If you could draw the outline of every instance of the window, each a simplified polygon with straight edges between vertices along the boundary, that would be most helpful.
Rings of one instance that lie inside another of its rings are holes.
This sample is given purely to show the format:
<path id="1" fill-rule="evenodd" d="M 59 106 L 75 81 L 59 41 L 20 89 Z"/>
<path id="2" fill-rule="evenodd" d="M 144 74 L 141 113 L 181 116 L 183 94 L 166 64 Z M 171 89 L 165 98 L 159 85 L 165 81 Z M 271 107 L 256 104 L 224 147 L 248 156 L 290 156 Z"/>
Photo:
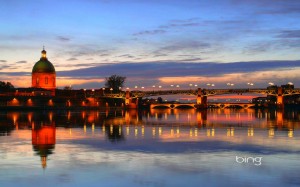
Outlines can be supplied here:
<path id="1" fill-rule="evenodd" d="M 36 84 L 39 85 L 39 78 L 36 79 Z"/>
<path id="2" fill-rule="evenodd" d="M 45 84 L 48 84 L 48 77 L 45 77 Z"/>

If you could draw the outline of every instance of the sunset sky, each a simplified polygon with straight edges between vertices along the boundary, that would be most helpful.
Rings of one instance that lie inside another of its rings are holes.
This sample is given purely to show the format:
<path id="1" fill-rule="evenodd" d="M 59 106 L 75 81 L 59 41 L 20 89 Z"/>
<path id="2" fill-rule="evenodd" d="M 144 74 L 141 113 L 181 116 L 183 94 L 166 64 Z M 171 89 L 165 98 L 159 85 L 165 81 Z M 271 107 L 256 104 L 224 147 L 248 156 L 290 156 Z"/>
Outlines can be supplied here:
<path id="1" fill-rule="evenodd" d="M 214 83 L 217 88 L 226 88 L 228 82 L 234 83 L 237 88 L 247 87 L 247 82 L 253 82 L 255 87 L 266 87 L 269 81 L 279 85 L 293 82 L 296 87 L 300 87 L 300 1 L 294 0 L 189 0 L 88 0 L 0 0 L 0 81 L 11 81 L 16 87 L 31 87 L 31 71 L 34 64 L 39 60 L 41 51 L 44 44 L 48 58 L 54 65 L 57 72 L 57 84 L 60 88 L 71 84 L 74 88 L 98 88 L 103 87 L 105 78 L 113 74 L 118 74 L 127 77 L 127 86 L 132 88 L 136 85 L 149 88 L 153 85 L 161 85 L 166 88 L 173 84 L 188 88 L 190 83 L 203 87 L 208 83 Z"/>

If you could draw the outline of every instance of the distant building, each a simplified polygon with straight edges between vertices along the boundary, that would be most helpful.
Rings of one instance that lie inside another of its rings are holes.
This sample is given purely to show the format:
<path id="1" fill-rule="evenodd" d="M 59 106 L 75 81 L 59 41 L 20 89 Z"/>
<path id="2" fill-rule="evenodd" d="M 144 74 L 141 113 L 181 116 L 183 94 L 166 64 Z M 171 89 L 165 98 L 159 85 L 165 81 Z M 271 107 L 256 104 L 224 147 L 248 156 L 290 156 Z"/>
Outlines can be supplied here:
<path id="1" fill-rule="evenodd" d="M 42 53 L 42 55 L 39 61 L 35 63 L 35 64 L 32 70 L 32 87 L 35 88 L 42 88 L 51 91 L 51 95 L 55 96 L 56 82 L 56 74 L 55 69 L 53 65 L 47 58 L 45 49 L 43 49 L 41 53 Z"/>

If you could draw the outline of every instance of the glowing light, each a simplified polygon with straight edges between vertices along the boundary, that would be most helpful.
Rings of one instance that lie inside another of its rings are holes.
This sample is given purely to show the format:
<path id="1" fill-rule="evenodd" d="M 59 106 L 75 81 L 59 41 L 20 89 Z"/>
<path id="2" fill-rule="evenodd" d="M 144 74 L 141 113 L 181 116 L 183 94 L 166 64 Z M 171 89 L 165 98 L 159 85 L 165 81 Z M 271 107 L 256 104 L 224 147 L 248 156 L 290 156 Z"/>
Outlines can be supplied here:
<path id="1" fill-rule="evenodd" d="M 274 137 L 275 133 L 274 134 L 274 130 L 275 129 L 271 128 L 269 130 L 269 137 Z"/>
<path id="2" fill-rule="evenodd" d="M 293 137 L 293 131 L 294 133 L 293 129 L 289 129 L 288 132 L 288 137 L 291 138 Z"/>
<path id="3" fill-rule="evenodd" d="M 130 129 L 128 125 L 126 128 L 126 135 L 128 136 L 130 133 Z"/>
<path id="4" fill-rule="evenodd" d="M 154 127 L 152 129 L 152 136 L 155 136 L 156 135 L 156 131 Z"/>

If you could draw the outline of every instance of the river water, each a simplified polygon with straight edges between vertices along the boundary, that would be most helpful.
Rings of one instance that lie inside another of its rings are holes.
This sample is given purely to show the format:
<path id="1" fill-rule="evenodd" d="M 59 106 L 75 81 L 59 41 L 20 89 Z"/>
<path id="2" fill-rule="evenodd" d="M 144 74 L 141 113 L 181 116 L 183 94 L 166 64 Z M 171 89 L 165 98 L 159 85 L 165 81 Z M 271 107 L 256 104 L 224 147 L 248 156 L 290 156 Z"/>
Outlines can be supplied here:
<path id="1" fill-rule="evenodd" d="M 174 187 L 193 186 L 300 186 L 300 112 L 295 110 L 275 111 L 247 109 L 243 110 L 231 109 L 216 109 L 205 111 L 170 109 L 157 109 L 148 111 L 78 111 L 0 112 L 0 186 L 110 186 L 156 186 L 161 187 L 170 186 Z"/>

